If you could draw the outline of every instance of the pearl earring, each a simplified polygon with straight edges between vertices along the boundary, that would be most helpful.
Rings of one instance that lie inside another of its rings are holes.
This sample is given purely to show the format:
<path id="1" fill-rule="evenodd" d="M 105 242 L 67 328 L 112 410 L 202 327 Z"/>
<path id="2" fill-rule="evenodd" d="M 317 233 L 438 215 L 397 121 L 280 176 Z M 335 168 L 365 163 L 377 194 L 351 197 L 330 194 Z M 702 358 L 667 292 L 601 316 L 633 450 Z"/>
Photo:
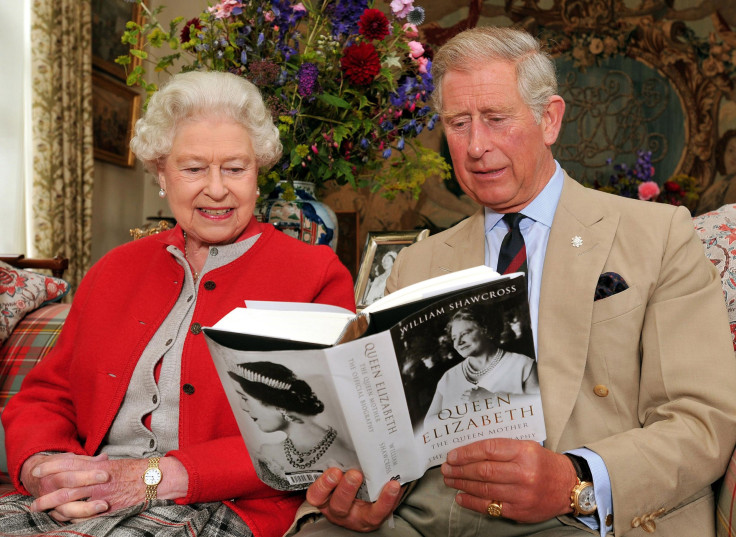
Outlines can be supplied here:
<path id="1" fill-rule="evenodd" d="M 257 188 L 256 193 L 259 198 L 261 194 L 260 189 L 261 188 Z"/>
<path id="2" fill-rule="evenodd" d="M 166 193 L 164 189 L 162 188 L 161 187 L 158 194 L 160 198 L 164 198 L 166 195 Z"/>

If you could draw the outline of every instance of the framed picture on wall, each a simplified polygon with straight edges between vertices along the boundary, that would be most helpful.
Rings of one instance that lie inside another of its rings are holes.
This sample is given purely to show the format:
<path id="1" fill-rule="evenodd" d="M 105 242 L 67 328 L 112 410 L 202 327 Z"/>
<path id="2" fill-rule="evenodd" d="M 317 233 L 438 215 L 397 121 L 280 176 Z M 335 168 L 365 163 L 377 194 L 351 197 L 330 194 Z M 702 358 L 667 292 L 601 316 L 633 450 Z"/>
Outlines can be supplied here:
<path id="1" fill-rule="evenodd" d="M 126 74 L 124 67 L 113 62 L 117 57 L 129 54 L 129 46 L 120 42 L 127 22 L 131 20 L 141 24 L 141 8 L 139 4 L 127 2 L 123 0 L 92 0 L 92 60 L 95 67 L 121 80 L 125 80 Z M 134 68 L 140 63 L 140 59 L 134 57 L 129 69 Z"/>
<path id="2" fill-rule="evenodd" d="M 141 97 L 139 93 L 119 81 L 111 79 L 97 72 L 93 72 L 93 97 L 92 101 L 94 149 L 94 155 L 96 159 L 107 161 L 125 167 L 132 167 L 135 163 L 135 157 L 129 147 L 130 140 L 134 124 L 138 118 Z"/>
<path id="3" fill-rule="evenodd" d="M 429 229 L 422 230 L 374 232 L 368 233 L 355 286 L 355 298 L 357 310 L 360 311 L 384 295 L 386 281 L 399 251 L 405 247 L 429 236 Z"/>

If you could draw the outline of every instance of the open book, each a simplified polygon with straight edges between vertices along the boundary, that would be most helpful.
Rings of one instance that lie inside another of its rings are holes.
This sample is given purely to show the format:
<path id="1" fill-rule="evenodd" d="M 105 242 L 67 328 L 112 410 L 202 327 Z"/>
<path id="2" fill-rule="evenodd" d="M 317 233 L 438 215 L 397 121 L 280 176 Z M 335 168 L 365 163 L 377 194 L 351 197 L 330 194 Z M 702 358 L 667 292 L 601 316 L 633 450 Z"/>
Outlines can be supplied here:
<path id="1" fill-rule="evenodd" d="M 526 280 L 523 274 L 500 276 L 488 267 L 477 267 L 417 283 L 380 299 L 358 314 L 339 308 L 314 304 L 248 302 L 246 308 L 236 308 L 213 327 L 204 329 L 212 356 L 259 477 L 272 487 L 283 490 L 304 489 L 328 467 L 359 468 L 365 476 L 361 497 L 373 501 L 390 478 L 405 483 L 421 477 L 428 468 L 441 464 L 450 449 L 485 438 L 504 437 L 544 441 L 545 433 L 527 299 Z"/>

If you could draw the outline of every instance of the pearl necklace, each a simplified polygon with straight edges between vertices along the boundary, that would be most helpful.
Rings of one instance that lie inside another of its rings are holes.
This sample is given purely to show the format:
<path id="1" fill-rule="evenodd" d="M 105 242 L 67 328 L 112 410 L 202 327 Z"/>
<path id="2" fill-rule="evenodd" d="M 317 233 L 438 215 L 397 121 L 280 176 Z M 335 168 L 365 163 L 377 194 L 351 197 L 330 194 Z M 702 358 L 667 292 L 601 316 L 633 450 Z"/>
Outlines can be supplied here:
<path id="1" fill-rule="evenodd" d="M 193 274 L 193 278 L 195 282 L 198 280 L 199 275 L 197 271 L 195 271 L 188 257 L 188 252 L 187 243 L 188 245 L 187 235 L 186 231 L 183 231 L 184 240 L 185 258 L 190 266 L 191 269 Z"/>
<path id="2" fill-rule="evenodd" d="M 496 353 L 490 361 L 489 365 L 480 370 L 476 370 L 470 365 L 469 358 L 466 358 L 462 363 L 462 371 L 466 379 L 469 382 L 476 385 L 482 377 L 498 365 L 504 354 L 504 352 L 499 348 Z"/>
<path id="3" fill-rule="evenodd" d="M 305 469 L 311 466 L 320 459 L 333 443 L 337 435 L 335 429 L 330 426 L 327 432 L 321 441 L 314 447 L 304 452 L 299 452 L 294 445 L 291 439 L 287 438 L 283 443 L 284 451 L 289 463 L 296 468 Z M 304 460 L 313 455 L 312 459 Z"/>

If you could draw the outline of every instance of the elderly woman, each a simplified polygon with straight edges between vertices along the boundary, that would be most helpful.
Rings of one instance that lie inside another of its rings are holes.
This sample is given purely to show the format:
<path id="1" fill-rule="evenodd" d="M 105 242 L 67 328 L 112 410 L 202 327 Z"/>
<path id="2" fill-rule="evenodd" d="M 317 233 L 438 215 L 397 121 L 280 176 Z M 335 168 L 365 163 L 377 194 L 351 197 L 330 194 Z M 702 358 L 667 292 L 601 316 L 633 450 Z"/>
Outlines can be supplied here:
<path id="1" fill-rule="evenodd" d="M 61 336 L 52 353 L 28 375 L 20 392 L 9 402 L 2 417 L 6 432 L 9 472 L 19 493 L 0 499 L 0 524 L 4 535 L 58 534 L 59 529 L 78 535 L 205 535 L 270 536 L 283 534 L 302 499 L 300 494 L 275 491 L 258 480 L 208 351 L 202 330 L 247 300 L 319 302 L 354 309 L 352 282 L 347 270 L 328 247 L 305 245 L 254 219 L 258 170 L 274 164 L 282 153 L 277 130 L 255 86 L 229 73 L 192 72 L 178 75 L 152 97 L 144 117 L 138 121 L 131 148 L 158 179 L 161 196 L 167 199 L 177 223 L 175 229 L 117 247 L 96 263 L 81 282 Z"/>
<path id="2" fill-rule="evenodd" d="M 427 420 L 435 419 L 440 411 L 450 405 L 484 398 L 493 393 L 505 393 L 520 394 L 539 393 L 539 387 L 535 360 L 527 356 L 503 350 L 496 336 L 503 333 L 502 320 L 498 315 L 483 321 L 469 307 L 457 311 L 450 319 L 446 327 L 446 331 L 457 353 L 464 359 L 444 373 L 439 382 L 427 415 Z M 490 329 L 485 328 L 490 323 Z"/>
<path id="3" fill-rule="evenodd" d="M 270 362 L 252 362 L 239 364 L 236 372 L 228 371 L 229 376 L 236 382 L 236 389 L 241 398 L 241 407 L 251 418 L 258 428 L 267 434 L 278 431 L 285 434 L 283 441 L 263 445 L 256 458 L 260 477 L 265 482 L 280 490 L 298 490 L 306 488 L 306 483 L 300 477 L 309 469 L 312 476 L 318 471 L 334 466 L 347 470 L 359 464 L 352 447 L 347 445 L 335 428 L 328 424 L 329 416 L 321 423 L 315 418 L 324 412 L 325 406 L 307 382 L 297 377 L 292 370 L 281 364 Z"/>

